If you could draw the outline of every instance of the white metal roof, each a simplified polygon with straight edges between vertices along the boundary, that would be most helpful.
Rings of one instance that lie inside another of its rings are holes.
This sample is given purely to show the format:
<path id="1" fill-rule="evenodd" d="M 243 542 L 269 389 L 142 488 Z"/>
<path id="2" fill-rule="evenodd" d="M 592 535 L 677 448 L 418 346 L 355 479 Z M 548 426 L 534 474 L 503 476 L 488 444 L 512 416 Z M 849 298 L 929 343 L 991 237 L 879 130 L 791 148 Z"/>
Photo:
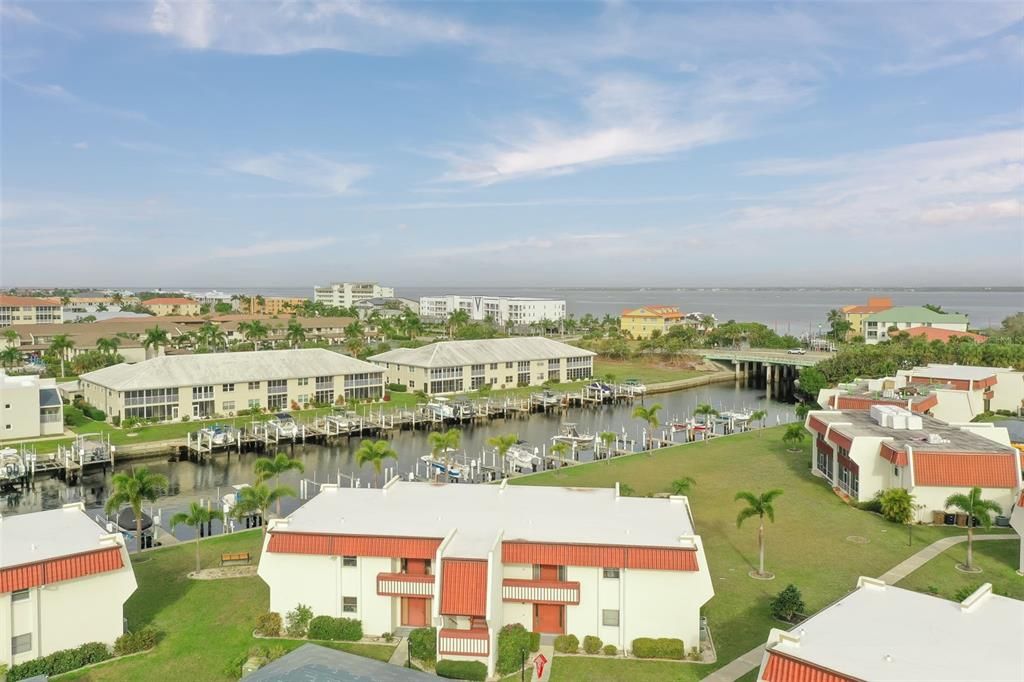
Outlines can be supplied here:
<path id="1" fill-rule="evenodd" d="M 931 682 L 1006 682 L 1024 680 L 1024 649 L 1021 645 L 1024 620 L 1024 601 L 987 593 L 974 595 L 962 604 L 873 581 L 865 581 L 862 586 L 835 604 L 823 610 L 787 634 L 799 639 L 794 642 L 787 635 L 768 649 L 858 679 L 876 682 L 904 682 L 908 680 L 927 680 Z"/>
<path id="2" fill-rule="evenodd" d="M 929 364 L 924 367 L 916 367 L 909 371 L 910 376 L 920 376 L 928 378 L 952 380 L 972 380 L 977 381 L 986 379 L 1006 370 L 1000 368 L 977 366 L 954 365 L 944 364 Z"/>
<path id="3" fill-rule="evenodd" d="M 58 509 L 0 517 L 0 568 L 13 567 L 114 546 L 107 532 L 87 515 L 79 504 L 70 504 Z"/>
<path id="4" fill-rule="evenodd" d="M 393 363 L 423 367 L 446 367 L 505 362 L 551 359 L 569 357 L 594 356 L 596 353 L 543 337 L 518 337 L 494 339 L 451 341 L 443 341 L 412 349 L 395 349 L 370 357 L 371 361 L 379 363 Z"/>
<path id="5" fill-rule="evenodd" d="M 308 349 L 276 350 L 164 356 L 133 364 L 119 364 L 82 375 L 81 380 L 119 391 L 159 388 L 244 382 L 322 376 L 333 376 L 382 371 L 379 366 L 325 349 Z"/>
<path id="6" fill-rule="evenodd" d="M 397 481 L 382 489 L 324 486 L 322 492 L 290 515 L 281 529 L 293 532 L 443 538 L 456 531 L 445 555 L 463 557 L 485 557 L 501 531 L 505 541 L 554 542 L 563 543 L 692 548 L 694 531 L 686 498 L 647 498 L 617 497 L 615 489 L 530 486 L 449 484 Z"/>

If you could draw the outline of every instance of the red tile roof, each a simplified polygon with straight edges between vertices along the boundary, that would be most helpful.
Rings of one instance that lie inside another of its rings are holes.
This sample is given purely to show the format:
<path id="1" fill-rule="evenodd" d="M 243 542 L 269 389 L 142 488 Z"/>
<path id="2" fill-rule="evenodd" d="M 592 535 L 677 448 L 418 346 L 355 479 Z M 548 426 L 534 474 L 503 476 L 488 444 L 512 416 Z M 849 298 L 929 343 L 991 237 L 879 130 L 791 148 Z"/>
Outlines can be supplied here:
<path id="1" fill-rule="evenodd" d="M 485 616 L 487 600 L 487 561 L 483 560 L 449 559 L 442 560 L 442 579 L 440 613 L 446 615 Z"/>
<path id="2" fill-rule="evenodd" d="M 198 304 L 198 301 L 191 299 L 180 297 L 164 297 L 162 298 L 153 298 L 143 301 L 142 304 L 146 306 L 151 305 L 191 305 Z"/>
<path id="3" fill-rule="evenodd" d="M 52 298 L 32 297 L 17 296 L 0 294 L 0 306 L 61 306 L 61 300 Z"/>
<path id="4" fill-rule="evenodd" d="M 99 550 L 0 570 L 0 593 L 10 592 L 116 570 L 122 568 L 123 564 L 120 547 L 112 547 Z"/>
<path id="5" fill-rule="evenodd" d="M 911 327 L 900 332 L 916 337 L 922 337 L 928 341 L 938 340 L 943 342 L 947 342 L 953 338 L 964 337 L 969 338 L 977 342 L 983 342 L 987 341 L 987 337 L 979 334 L 969 332 L 949 330 L 932 327 Z"/>
<path id="6" fill-rule="evenodd" d="M 883 442 L 880 449 L 880 455 L 892 463 L 897 466 L 906 466 L 908 462 L 906 451 L 895 448 L 889 443 Z"/>
<path id="7" fill-rule="evenodd" d="M 441 539 L 375 536 L 333 535 L 306 533 L 272 532 L 267 551 L 281 553 L 310 554 L 336 556 L 365 556 L 422 559 L 433 559 Z"/>
<path id="8" fill-rule="evenodd" d="M 558 544 L 549 543 L 503 542 L 502 559 L 504 563 L 585 566 L 663 570 L 699 571 L 695 550 L 680 548 Z"/>
<path id="9" fill-rule="evenodd" d="M 766 682 L 859 682 L 856 678 L 848 677 L 808 663 L 770 652 L 761 677 Z"/>
<path id="10" fill-rule="evenodd" d="M 914 480 L 917 485 L 928 486 L 948 486 L 1004 488 L 1013 488 L 1017 486 L 1016 470 L 1016 458 L 997 454 L 949 453 L 934 453 L 914 452 Z"/>

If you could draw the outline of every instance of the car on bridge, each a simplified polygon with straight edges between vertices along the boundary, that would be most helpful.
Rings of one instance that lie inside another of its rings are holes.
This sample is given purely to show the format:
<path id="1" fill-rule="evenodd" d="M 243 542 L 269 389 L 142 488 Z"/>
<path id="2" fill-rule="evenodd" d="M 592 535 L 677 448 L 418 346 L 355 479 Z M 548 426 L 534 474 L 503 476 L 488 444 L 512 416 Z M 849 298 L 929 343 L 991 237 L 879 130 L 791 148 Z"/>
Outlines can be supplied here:
<path id="1" fill-rule="evenodd" d="M 788 350 L 788 354 L 801 355 L 803 355 L 807 353 L 806 349 L 802 348 L 793 348 Z"/>

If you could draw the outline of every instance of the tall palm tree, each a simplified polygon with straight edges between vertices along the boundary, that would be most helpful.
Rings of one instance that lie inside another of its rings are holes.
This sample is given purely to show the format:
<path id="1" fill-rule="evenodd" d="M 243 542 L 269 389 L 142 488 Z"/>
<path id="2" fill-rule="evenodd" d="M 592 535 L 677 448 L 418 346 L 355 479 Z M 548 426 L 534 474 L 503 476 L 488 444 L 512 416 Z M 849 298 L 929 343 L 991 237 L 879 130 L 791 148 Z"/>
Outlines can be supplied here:
<path id="1" fill-rule="evenodd" d="M 756 421 L 760 422 L 760 426 L 763 431 L 765 426 L 765 422 L 767 415 L 767 411 L 763 410 L 757 410 L 752 412 L 750 417 L 751 421 Z M 760 429 L 757 436 L 759 437 L 761 436 Z"/>
<path id="2" fill-rule="evenodd" d="M 696 484 L 695 479 L 687 476 L 672 481 L 670 485 L 671 493 L 674 495 L 688 495 Z"/>
<path id="3" fill-rule="evenodd" d="M 142 505 L 145 501 L 154 502 L 168 486 L 168 479 L 163 475 L 150 472 L 146 466 L 131 469 L 129 473 L 122 472 L 113 475 L 111 483 L 112 492 L 105 505 L 105 510 L 108 515 L 116 514 L 117 510 L 123 505 L 127 504 L 132 510 L 135 516 L 136 526 L 137 551 L 141 551 L 142 545 Z"/>
<path id="4" fill-rule="evenodd" d="M 74 341 L 65 334 L 54 335 L 51 341 L 49 348 L 51 352 L 60 358 L 61 377 L 65 377 L 65 363 L 68 353 L 75 345 Z"/>
<path id="5" fill-rule="evenodd" d="M 452 312 L 447 321 L 449 336 L 450 338 L 454 336 L 455 331 L 469 323 L 470 319 L 469 313 L 466 311 L 462 309 Z"/>
<path id="6" fill-rule="evenodd" d="M 598 437 L 604 446 L 606 453 L 610 452 L 618 436 L 615 432 L 609 431 L 604 431 L 599 434 Z M 610 462 L 611 458 L 609 455 L 608 459 Z"/>
<path id="7" fill-rule="evenodd" d="M 177 525 L 182 523 L 196 529 L 195 538 L 196 566 L 196 572 L 199 572 L 201 567 L 200 562 L 199 540 L 201 533 L 201 528 L 215 519 L 224 521 L 224 513 L 218 510 L 212 510 L 196 502 L 191 502 L 188 513 L 182 512 L 178 513 L 173 516 L 170 521 L 172 532 Z"/>
<path id="8" fill-rule="evenodd" d="M 160 347 L 168 346 L 169 338 L 168 332 L 158 326 L 146 330 L 143 339 L 143 345 L 146 350 L 152 349 L 158 354 Z"/>
<path id="9" fill-rule="evenodd" d="M 788 445 L 798 446 L 806 437 L 807 433 L 802 423 L 797 422 L 788 424 L 782 440 Z M 790 452 L 798 451 L 799 447 L 791 447 L 787 448 Z"/>
<path id="10" fill-rule="evenodd" d="M 271 505 L 278 503 L 284 497 L 295 496 L 294 490 L 285 486 L 278 486 L 271 488 L 264 482 L 258 482 L 253 485 L 244 487 L 239 491 L 237 504 L 232 510 L 233 515 L 239 519 L 258 512 L 262 520 L 261 528 L 264 538 L 266 534 L 267 518 L 267 511 Z"/>
<path id="11" fill-rule="evenodd" d="M 508 452 L 519 440 L 517 434 L 505 434 L 492 437 L 487 440 L 487 444 L 497 449 L 500 460 L 504 463 L 504 459 Z"/>
<path id="12" fill-rule="evenodd" d="M 291 318 L 288 323 L 285 335 L 286 340 L 293 348 L 297 348 L 306 341 L 306 335 L 305 328 L 295 318 Z"/>
<path id="13" fill-rule="evenodd" d="M 4 368 L 18 365 L 23 357 L 19 348 L 13 346 L 9 346 L 0 351 L 0 362 Z"/>
<path id="14" fill-rule="evenodd" d="M 774 523 L 774 510 L 773 501 L 778 497 L 783 494 L 782 490 L 774 489 L 758 495 L 745 491 L 737 492 L 734 499 L 738 501 L 746 501 L 748 506 L 741 510 L 737 517 L 737 528 L 740 528 L 745 520 L 755 516 L 759 517 L 758 541 L 759 549 L 759 565 L 758 574 L 761 578 L 766 576 L 765 567 L 765 516 Z"/>
<path id="15" fill-rule="evenodd" d="M 569 444 L 559 440 L 550 447 L 552 454 L 556 455 L 560 460 L 564 460 L 565 456 L 569 452 L 571 448 Z"/>
<path id="16" fill-rule="evenodd" d="M 266 338 L 269 332 L 268 328 L 260 320 L 252 320 L 239 323 L 238 328 L 242 333 L 246 340 L 252 342 L 253 346 L 253 350 L 258 350 L 260 341 Z"/>
<path id="17" fill-rule="evenodd" d="M 304 472 L 304 465 L 298 459 L 290 458 L 286 453 L 277 453 L 274 457 L 269 459 L 264 458 L 256 459 L 253 468 L 258 483 L 273 477 L 276 487 L 280 489 L 280 478 L 282 474 L 291 471 Z M 280 499 L 276 499 L 275 513 L 280 517 Z"/>
<path id="18" fill-rule="evenodd" d="M 451 466 L 451 452 L 457 450 L 461 443 L 461 430 L 455 428 L 451 428 L 443 432 L 439 431 L 431 432 L 428 437 L 431 448 L 431 453 L 436 460 L 442 453 L 445 457 L 446 467 L 450 472 Z"/>
<path id="19" fill-rule="evenodd" d="M 968 494 L 954 494 L 945 499 L 945 508 L 953 507 L 968 515 L 967 535 L 968 539 L 966 570 L 973 570 L 973 519 L 975 519 L 986 529 L 990 528 L 992 523 L 991 513 L 1002 514 L 1002 507 L 994 501 L 982 499 L 982 492 L 980 487 L 972 487 Z"/>
<path id="20" fill-rule="evenodd" d="M 643 421 L 647 423 L 650 429 L 648 439 L 649 444 L 653 442 L 655 431 L 659 426 L 658 412 L 662 409 L 662 404 L 656 403 L 649 407 L 639 406 L 634 407 L 632 413 L 632 417 Z"/>
<path id="21" fill-rule="evenodd" d="M 120 339 L 116 337 L 110 338 L 97 338 L 96 345 L 97 350 L 106 355 L 114 355 L 117 351 L 120 344 Z"/>
<path id="22" fill-rule="evenodd" d="M 355 454 L 357 463 L 361 466 L 367 463 L 373 464 L 374 472 L 374 487 L 377 486 L 378 478 L 382 470 L 383 461 L 388 458 L 393 459 L 397 459 L 397 454 L 388 441 L 382 439 L 374 441 L 367 439 L 361 442 L 359 447 Z"/>
<path id="23" fill-rule="evenodd" d="M 207 320 L 196 332 L 197 338 L 202 345 L 215 350 L 226 346 L 226 336 L 219 325 Z"/>
<path id="24" fill-rule="evenodd" d="M 3 333 L 7 346 L 20 346 L 20 335 L 16 330 L 12 329 L 6 329 Z"/>
<path id="25" fill-rule="evenodd" d="M 123 295 L 120 293 L 115 293 L 111 295 L 110 300 L 113 305 L 120 307 L 123 305 L 124 301 Z"/>

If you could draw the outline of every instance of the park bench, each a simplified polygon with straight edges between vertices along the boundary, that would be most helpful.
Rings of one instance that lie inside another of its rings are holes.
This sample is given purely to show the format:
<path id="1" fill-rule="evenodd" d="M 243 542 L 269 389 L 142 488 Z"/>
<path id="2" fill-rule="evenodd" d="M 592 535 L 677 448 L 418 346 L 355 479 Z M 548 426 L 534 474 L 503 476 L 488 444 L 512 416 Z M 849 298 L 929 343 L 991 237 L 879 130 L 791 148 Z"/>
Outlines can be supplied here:
<path id="1" fill-rule="evenodd" d="M 221 565 L 223 566 L 229 563 L 239 563 L 243 562 L 249 565 L 251 557 L 249 552 L 230 552 L 228 553 L 222 553 L 221 558 Z"/>

